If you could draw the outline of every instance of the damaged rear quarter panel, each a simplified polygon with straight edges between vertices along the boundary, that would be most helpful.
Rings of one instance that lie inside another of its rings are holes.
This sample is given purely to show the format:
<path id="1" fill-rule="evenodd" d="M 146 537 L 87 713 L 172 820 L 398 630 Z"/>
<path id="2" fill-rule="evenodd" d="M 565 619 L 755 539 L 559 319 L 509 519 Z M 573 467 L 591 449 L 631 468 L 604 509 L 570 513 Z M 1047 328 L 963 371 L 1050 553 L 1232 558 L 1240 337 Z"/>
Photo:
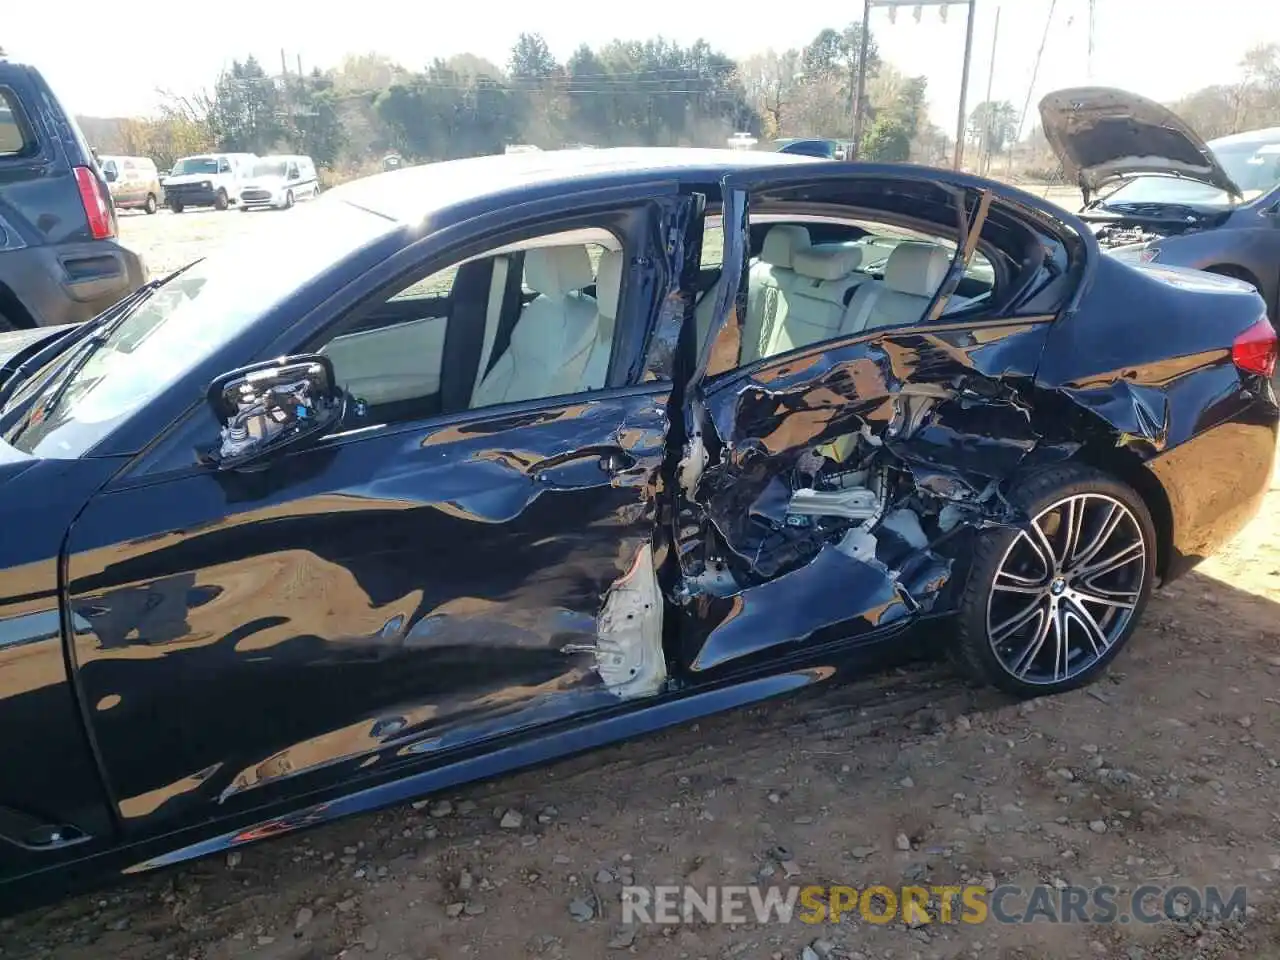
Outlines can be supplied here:
<path id="1" fill-rule="evenodd" d="M 1256 293 L 1209 275 L 1151 267 L 1138 270 L 1107 257 L 1097 257 L 1093 279 L 1074 312 L 1053 326 L 1037 376 L 1037 407 L 1042 429 L 1082 441 L 1081 456 L 1135 487 L 1149 505 L 1160 539 L 1159 573 L 1166 581 L 1183 573 L 1225 543 L 1255 514 L 1271 480 L 1276 427 L 1276 401 L 1272 384 L 1262 377 L 1243 377 L 1232 361 L 1230 345 L 1236 335 L 1264 317 L 1265 306 Z M 1135 322 L 1136 303 L 1147 323 Z"/>
<path id="2" fill-rule="evenodd" d="M 1043 442 L 1026 399 L 1050 326 L 1046 318 L 978 327 L 952 325 L 896 330 L 771 359 L 706 385 L 705 407 L 722 447 L 718 461 L 706 469 L 694 495 L 694 511 L 709 518 L 703 534 L 724 545 L 737 566 L 736 589 L 699 589 L 705 579 L 692 578 L 688 607 L 696 624 L 685 641 L 685 663 L 692 672 L 706 671 L 800 641 L 873 636 L 906 624 L 912 614 L 944 607 L 955 554 L 941 545 L 970 525 L 1002 516 L 1007 507 L 992 493 L 995 484 L 1031 461 L 1062 459 L 1071 448 Z M 876 537 L 870 554 L 865 539 L 846 524 L 833 524 L 828 535 L 791 527 L 786 502 L 810 480 L 820 486 L 859 464 L 868 464 L 882 498 L 881 511 L 860 528 Z M 682 543 L 688 573 L 705 542 Z M 939 528 L 939 515 L 951 508 L 950 531 Z"/>

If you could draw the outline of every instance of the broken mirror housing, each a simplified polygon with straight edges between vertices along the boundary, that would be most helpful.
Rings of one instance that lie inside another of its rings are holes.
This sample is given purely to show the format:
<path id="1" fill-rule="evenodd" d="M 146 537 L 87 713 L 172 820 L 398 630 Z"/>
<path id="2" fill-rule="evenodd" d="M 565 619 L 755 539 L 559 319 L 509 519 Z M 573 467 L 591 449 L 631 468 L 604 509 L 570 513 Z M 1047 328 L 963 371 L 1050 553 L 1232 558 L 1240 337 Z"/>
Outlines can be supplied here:
<path id="1" fill-rule="evenodd" d="M 216 449 L 205 453 L 205 459 L 223 468 L 241 466 L 269 452 L 275 452 L 320 434 L 341 419 L 345 398 L 336 388 L 332 362 L 322 355 L 303 355 L 264 362 L 235 370 L 215 379 L 208 389 L 207 399 L 221 425 Z"/>

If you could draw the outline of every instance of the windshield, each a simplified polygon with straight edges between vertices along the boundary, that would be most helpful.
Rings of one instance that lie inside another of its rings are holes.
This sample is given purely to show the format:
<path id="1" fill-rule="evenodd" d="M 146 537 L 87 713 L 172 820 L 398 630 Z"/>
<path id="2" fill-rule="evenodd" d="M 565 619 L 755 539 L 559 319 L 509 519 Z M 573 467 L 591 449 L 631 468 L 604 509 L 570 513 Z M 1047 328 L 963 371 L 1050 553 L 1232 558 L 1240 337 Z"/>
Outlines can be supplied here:
<path id="1" fill-rule="evenodd" d="M 218 173 L 218 164 L 216 158 L 210 157 L 187 157 L 177 161 L 172 170 L 172 175 L 213 174 Z"/>
<path id="2" fill-rule="evenodd" d="M 254 165 L 252 173 L 253 177 L 286 177 L 287 161 L 279 160 L 281 161 L 262 161 Z"/>
<path id="3" fill-rule="evenodd" d="M 1208 145 L 1220 165 L 1240 189 L 1245 203 L 1269 192 L 1280 184 L 1280 135 L 1270 139 L 1231 142 L 1211 141 Z M 1171 176 L 1153 175 L 1138 177 L 1124 184 L 1106 197 L 1107 203 L 1180 203 L 1192 205 L 1227 205 L 1233 202 L 1226 192 L 1204 183 Z"/>
<path id="4" fill-rule="evenodd" d="M 171 385 L 340 258 L 350 254 L 394 229 L 391 221 L 340 201 L 322 199 L 208 256 L 160 287 L 102 341 L 92 335 L 52 360 L 17 391 L 0 416 L 0 428 L 7 443 L 28 454 L 60 459 L 82 456 L 128 416 Z"/>

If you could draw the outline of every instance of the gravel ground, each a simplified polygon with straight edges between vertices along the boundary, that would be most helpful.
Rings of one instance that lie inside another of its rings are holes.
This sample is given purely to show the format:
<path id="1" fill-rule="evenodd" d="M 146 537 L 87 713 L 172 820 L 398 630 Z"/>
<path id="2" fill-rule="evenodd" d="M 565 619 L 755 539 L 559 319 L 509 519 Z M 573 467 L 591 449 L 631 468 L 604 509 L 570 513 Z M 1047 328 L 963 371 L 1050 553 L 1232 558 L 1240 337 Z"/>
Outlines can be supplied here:
<path id="1" fill-rule="evenodd" d="M 639 741 L 386 812 L 185 866 L 0 922 L 1 956 L 139 960 L 263 960 L 600 957 L 898 960 L 1081 958 L 1128 960 L 1221 960 L 1280 956 L 1273 885 L 1280 876 L 1280 835 L 1274 799 L 1280 784 L 1280 624 L 1280 537 L 1274 527 L 1280 500 L 1277 486 L 1254 524 L 1201 569 L 1157 594 L 1130 645 L 1100 684 L 1066 696 L 1018 705 L 964 685 L 933 665 L 908 665 L 837 688 L 710 719 Z M 1223 922 L 1166 922 L 1158 924 L 880 925 L 849 917 L 839 924 L 621 926 L 620 884 L 960 884 L 1112 884 L 1126 890 L 1145 883 L 1248 887 L 1248 916 Z M 229 242 L 265 214 L 166 213 L 122 217 L 123 239 L 147 253 L 156 272 L 179 265 L 214 239 Z"/>

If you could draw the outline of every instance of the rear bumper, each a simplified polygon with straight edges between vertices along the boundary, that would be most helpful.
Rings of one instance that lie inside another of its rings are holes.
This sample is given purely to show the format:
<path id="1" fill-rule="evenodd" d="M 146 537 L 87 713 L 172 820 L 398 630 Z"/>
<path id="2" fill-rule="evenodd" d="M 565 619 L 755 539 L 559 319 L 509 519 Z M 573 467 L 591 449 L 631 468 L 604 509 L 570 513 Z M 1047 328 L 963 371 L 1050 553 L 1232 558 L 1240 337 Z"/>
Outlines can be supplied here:
<path id="1" fill-rule="evenodd" d="M 1164 489 L 1168 502 L 1172 530 L 1163 580 L 1167 582 L 1183 575 L 1222 547 L 1255 517 L 1270 486 L 1276 458 L 1279 411 L 1271 384 L 1259 380 L 1256 392 L 1223 400 L 1235 408 L 1229 418 L 1151 460 L 1147 465 Z"/>
<path id="2" fill-rule="evenodd" d="M 34 247 L 0 253 L 0 279 L 13 293 L 40 327 L 82 322 L 93 317 L 136 289 L 148 279 L 148 271 L 142 257 L 113 240 L 103 240 Z"/>

